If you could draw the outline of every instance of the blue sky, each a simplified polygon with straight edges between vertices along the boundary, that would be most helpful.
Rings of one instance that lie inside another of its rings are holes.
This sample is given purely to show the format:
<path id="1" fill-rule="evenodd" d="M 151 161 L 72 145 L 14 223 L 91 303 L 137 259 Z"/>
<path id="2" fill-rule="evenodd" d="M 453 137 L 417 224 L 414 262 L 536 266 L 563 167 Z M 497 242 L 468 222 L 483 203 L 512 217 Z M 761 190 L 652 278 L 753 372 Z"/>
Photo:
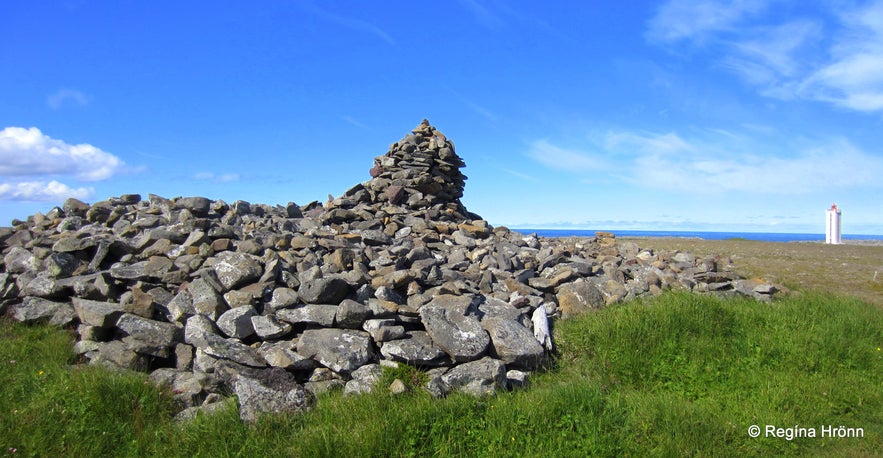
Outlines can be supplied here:
<path id="1" fill-rule="evenodd" d="M 452 139 L 467 164 L 464 204 L 496 226 L 547 228 L 824 232 L 824 211 L 835 201 L 842 209 L 844 233 L 883 235 L 883 1 L 678 0 L 655 2 L 557 2 L 464 0 L 437 3 L 341 1 L 203 2 L 59 1 L 4 2 L 0 42 L 0 223 L 50 209 L 70 195 L 91 202 L 129 193 L 206 197 L 274 204 L 320 202 L 368 179 L 372 160 L 425 118 Z"/>

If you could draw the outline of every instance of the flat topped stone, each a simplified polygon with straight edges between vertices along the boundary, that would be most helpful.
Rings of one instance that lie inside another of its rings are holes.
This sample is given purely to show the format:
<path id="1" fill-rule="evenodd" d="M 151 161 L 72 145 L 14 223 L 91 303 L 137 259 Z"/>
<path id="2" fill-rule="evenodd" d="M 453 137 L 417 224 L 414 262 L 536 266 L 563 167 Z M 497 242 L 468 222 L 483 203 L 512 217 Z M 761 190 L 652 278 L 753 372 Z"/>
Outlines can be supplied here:
<path id="1" fill-rule="evenodd" d="M 440 295 L 421 308 L 419 314 L 427 332 L 435 344 L 449 354 L 456 363 L 476 360 L 484 355 L 490 342 L 490 338 L 474 315 L 464 315 L 463 299 L 453 299 L 458 296 Z M 452 303 L 459 307 L 450 307 Z"/>

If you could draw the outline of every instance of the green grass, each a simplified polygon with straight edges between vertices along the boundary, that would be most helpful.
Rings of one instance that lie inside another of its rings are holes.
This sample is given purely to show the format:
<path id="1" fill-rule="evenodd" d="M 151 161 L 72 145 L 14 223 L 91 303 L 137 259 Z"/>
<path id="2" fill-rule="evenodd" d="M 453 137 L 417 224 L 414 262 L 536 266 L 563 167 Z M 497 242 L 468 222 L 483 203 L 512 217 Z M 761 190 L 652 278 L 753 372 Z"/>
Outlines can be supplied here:
<path id="1" fill-rule="evenodd" d="M 797 295 L 771 304 L 670 293 L 655 299 L 625 304 L 557 323 L 555 331 L 560 352 L 551 371 L 533 376 L 531 389 L 480 399 L 458 395 L 437 401 L 417 388 L 397 397 L 380 388 L 372 395 L 345 397 L 336 392 L 319 397 L 317 408 L 306 415 L 270 416 L 254 425 L 241 425 L 235 405 L 217 414 L 180 425 L 170 420 L 175 410 L 170 395 L 151 386 L 142 375 L 114 373 L 96 368 L 69 369 L 71 338 L 66 331 L 2 322 L 0 333 L 0 455 L 14 447 L 15 455 L 32 456 L 617 456 L 765 456 L 776 455 L 879 456 L 883 445 L 883 311 L 860 301 L 811 293 Z M 864 438 L 750 438 L 746 430 L 753 424 L 816 428 L 826 425 L 864 428 Z M 408 368 L 385 373 L 384 384 L 398 378 L 411 384 L 422 383 L 422 374 Z"/>

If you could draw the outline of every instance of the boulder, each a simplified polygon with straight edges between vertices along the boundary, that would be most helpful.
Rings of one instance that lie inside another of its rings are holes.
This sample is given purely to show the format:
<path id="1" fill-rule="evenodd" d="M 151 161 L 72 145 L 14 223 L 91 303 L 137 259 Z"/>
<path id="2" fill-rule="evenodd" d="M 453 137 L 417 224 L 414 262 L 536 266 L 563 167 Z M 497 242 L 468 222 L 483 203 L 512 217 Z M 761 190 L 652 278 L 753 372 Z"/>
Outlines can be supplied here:
<path id="1" fill-rule="evenodd" d="M 508 366 L 513 366 L 529 370 L 534 370 L 540 367 L 545 359 L 545 350 L 535 338 L 533 333 L 516 321 L 507 320 L 499 318 L 492 318 L 481 321 L 482 327 L 488 331 L 491 341 L 490 354 Z"/>
<path id="2" fill-rule="evenodd" d="M 316 359 L 319 363 L 337 373 L 349 373 L 372 360 L 374 356 L 374 349 L 369 335 L 362 331 L 326 328 L 324 329 L 307 329 L 300 337 L 297 344 L 297 351 L 303 356 Z"/>
<path id="3" fill-rule="evenodd" d="M 428 304 L 422 307 L 419 312 L 420 318 L 433 342 L 451 356 L 454 361 L 458 363 L 480 359 L 484 354 L 490 342 L 490 338 L 474 315 L 463 315 L 462 308 L 448 307 L 448 303 L 453 301 L 445 296 L 439 296 Z M 456 301 L 458 305 L 462 305 L 462 301 Z"/>
<path id="4" fill-rule="evenodd" d="M 240 419 L 246 422 L 255 422 L 262 414 L 273 413 L 300 413 L 312 408 L 315 403 L 315 398 L 298 383 L 291 374 L 280 368 L 271 368 L 263 370 L 243 372 L 238 375 L 233 385 L 233 389 L 239 403 Z"/>

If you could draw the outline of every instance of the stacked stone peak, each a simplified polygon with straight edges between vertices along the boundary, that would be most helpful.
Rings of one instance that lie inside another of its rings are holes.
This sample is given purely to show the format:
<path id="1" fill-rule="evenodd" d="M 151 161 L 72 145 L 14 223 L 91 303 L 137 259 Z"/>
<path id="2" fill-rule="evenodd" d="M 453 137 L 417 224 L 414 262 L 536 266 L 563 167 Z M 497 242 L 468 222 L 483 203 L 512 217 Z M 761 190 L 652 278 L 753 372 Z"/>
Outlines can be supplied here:
<path id="1" fill-rule="evenodd" d="M 368 191 L 372 204 L 389 204 L 406 208 L 411 211 L 424 211 L 427 217 L 439 219 L 468 219 L 470 216 L 460 201 L 464 191 L 466 176 L 461 173 L 460 168 L 465 167 L 465 163 L 456 153 L 453 143 L 441 132 L 424 119 L 412 132 L 397 142 L 391 145 L 386 154 L 376 157 L 370 172 L 372 178 L 363 185 Z"/>

